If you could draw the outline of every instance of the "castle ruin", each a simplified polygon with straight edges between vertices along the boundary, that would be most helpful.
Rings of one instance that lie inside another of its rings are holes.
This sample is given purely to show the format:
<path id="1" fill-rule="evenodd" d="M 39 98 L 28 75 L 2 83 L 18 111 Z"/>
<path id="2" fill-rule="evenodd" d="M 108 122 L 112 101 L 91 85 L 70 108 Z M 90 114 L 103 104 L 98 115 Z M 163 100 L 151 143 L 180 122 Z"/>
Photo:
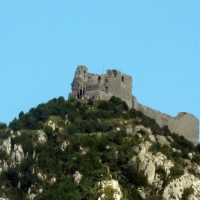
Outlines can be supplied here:
<path id="1" fill-rule="evenodd" d="M 177 117 L 172 117 L 150 108 L 142 105 L 137 100 L 132 94 L 132 77 L 128 75 L 124 74 L 117 70 L 107 70 L 105 74 L 96 74 L 88 73 L 87 67 L 83 66 L 78 66 L 75 72 L 75 75 L 72 84 L 72 91 L 73 92 L 69 93 L 77 98 L 89 98 L 103 100 L 108 100 L 114 95 L 120 98 L 127 103 L 128 106 L 142 112 L 145 115 L 153 119 L 157 122 L 159 126 L 163 127 L 163 126 L 167 125 L 170 131 L 183 135 L 187 139 L 192 142 L 196 145 L 198 144 L 199 124 L 199 120 L 195 116 L 185 112 L 178 113 Z"/>

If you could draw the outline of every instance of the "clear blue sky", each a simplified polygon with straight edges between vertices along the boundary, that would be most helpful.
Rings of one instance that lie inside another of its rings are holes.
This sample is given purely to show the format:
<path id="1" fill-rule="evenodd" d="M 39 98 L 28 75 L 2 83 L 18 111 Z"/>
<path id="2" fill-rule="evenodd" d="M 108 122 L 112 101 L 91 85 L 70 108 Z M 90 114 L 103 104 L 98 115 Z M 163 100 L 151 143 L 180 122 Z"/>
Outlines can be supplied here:
<path id="1" fill-rule="evenodd" d="M 0 100 L 0 122 L 8 123 L 18 116 L 20 111 L 26 112 L 30 109 L 55 97 L 64 96 L 67 100 L 68 94 L 71 90 L 71 85 L 76 67 L 81 64 L 86 65 L 91 73 L 103 73 L 103 69 L 116 69 L 133 76 L 133 93 L 137 98 L 139 102 L 154 109 L 161 111 L 172 116 L 176 116 L 178 112 L 186 111 L 200 118 L 200 1 L 174 1 L 164 0 L 160 1 L 142 0 L 134 1 L 130 0 L 114 1 L 68 0 L 51 1 L 49 0 L 21 1 L 1 0 L 0 5 L 0 58 L 1 76 L 0 89 L 1 93 Z"/>

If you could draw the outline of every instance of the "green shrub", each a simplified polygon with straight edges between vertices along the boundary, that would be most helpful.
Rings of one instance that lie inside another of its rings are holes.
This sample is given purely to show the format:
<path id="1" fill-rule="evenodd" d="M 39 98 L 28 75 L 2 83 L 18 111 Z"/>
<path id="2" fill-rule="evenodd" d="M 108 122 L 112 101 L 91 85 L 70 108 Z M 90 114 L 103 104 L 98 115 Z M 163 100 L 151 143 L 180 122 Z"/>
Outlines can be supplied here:
<path id="1" fill-rule="evenodd" d="M 153 195 L 151 196 L 150 196 L 148 200 L 162 200 L 162 197 L 161 196 Z"/>
<path id="2" fill-rule="evenodd" d="M 1 123 L 0 121 L 0 130 L 7 128 L 7 127 L 6 123 Z"/>
<path id="3" fill-rule="evenodd" d="M 112 96 L 109 101 L 113 103 L 115 106 L 120 106 L 118 105 L 122 104 L 122 100 L 118 97 L 114 96 Z"/>
<path id="4" fill-rule="evenodd" d="M 180 176 L 184 174 L 184 171 L 180 165 L 179 167 L 176 163 L 170 170 L 171 171 L 171 175 L 174 176 Z"/>
<path id="5" fill-rule="evenodd" d="M 115 106 L 112 102 L 108 101 L 100 101 L 97 107 L 98 109 L 105 110 L 115 110 Z"/>
<path id="6" fill-rule="evenodd" d="M 8 131 L 2 130 L 0 130 L 0 137 L 1 139 L 5 139 L 8 138 L 9 134 Z"/>
<path id="7" fill-rule="evenodd" d="M 67 126 L 66 130 L 68 134 L 72 135 L 73 134 L 78 133 L 78 129 L 75 124 L 69 124 L 71 125 Z"/>
<path id="8" fill-rule="evenodd" d="M 164 133 L 164 135 L 168 136 L 172 134 L 171 133 L 168 127 L 169 126 L 164 126 L 163 125 L 162 130 Z"/>
<path id="9" fill-rule="evenodd" d="M 124 172 L 124 174 L 129 181 L 137 187 L 142 186 L 144 187 L 147 186 L 147 178 L 144 174 L 144 172 L 140 171 L 135 167 L 137 165 L 130 164 L 126 166 Z"/>
<path id="10" fill-rule="evenodd" d="M 93 105 L 93 101 L 90 97 L 88 100 L 88 105 Z"/>
<path id="11" fill-rule="evenodd" d="M 182 197 L 182 200 L 188 200 L 188 197 L 192 194 L 193 194 L 194 191 L 193 188 L 188 188 L 184 189 Z"/>

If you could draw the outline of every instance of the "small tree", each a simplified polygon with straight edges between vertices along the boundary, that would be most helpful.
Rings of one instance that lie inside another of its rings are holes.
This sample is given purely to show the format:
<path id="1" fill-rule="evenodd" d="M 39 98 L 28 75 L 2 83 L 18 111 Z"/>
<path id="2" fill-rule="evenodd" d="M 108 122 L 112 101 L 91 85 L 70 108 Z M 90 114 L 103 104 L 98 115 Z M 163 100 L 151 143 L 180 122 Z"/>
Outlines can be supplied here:
<path id="1" fill-rule="evenodd" d="M 0 121 L 0 130 L 7 128 L 7 125 L 5 123 L 1 123 Z"/>

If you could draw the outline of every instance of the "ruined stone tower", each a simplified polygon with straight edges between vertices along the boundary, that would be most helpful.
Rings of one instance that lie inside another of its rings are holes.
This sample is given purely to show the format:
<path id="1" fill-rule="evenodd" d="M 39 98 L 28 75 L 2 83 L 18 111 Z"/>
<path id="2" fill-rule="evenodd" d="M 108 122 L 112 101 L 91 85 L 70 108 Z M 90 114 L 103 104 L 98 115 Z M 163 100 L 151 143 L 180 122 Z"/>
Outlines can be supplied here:
<path id="1" fill-rule="evenodd" d="M 102 75 L 88 73 L 88 69 L 84 66 L 78 66 L 76 70 L 74 79 L 72 83 L 72 91 L 71 95 L 77 95 L 78 99 L 86 96 L 93 99 L 106 100 L 108 100 L 114 95 L 121 98 L 122 100 L 126 101 L 129 108 L 132 108 L 132 77 L 124 74 L 117 70 L 108 70 L 107 69 L 106 74 L 100 74 Z"/>
<path id="2" fill-rule="evenodd" d="M 163 126 L 167 125 L 170 131 L 177 133 L 184 136 L 184 137 L 192 142 L 196 145 L 198 144 L 199 124 L 199 120 L 195 116 L 185 112 L 178 113 L 177 117 L 173 117 L 152 109 L 148 107 L 144 106 L 137 101 L 136 97 L 132 96 L 132 76 L 126 75 L 115 69 L 113 70 L 107 70 L 105 74 L 100 74 L 102 75 L 89 73 L 87 67 L 83 66 L 78 66 L 75 72 L 75 75 L 72 84 L 72 91 L 69 96 L 74 96 L 77 98 L 89 98 L 103 100 L 108 100 L 114 95 L 120 98 L 127 103 L 128 106 L 142 112 L 145 115 L 153 119 L 157 122 L 159 126 L 163 127 Z"/>

